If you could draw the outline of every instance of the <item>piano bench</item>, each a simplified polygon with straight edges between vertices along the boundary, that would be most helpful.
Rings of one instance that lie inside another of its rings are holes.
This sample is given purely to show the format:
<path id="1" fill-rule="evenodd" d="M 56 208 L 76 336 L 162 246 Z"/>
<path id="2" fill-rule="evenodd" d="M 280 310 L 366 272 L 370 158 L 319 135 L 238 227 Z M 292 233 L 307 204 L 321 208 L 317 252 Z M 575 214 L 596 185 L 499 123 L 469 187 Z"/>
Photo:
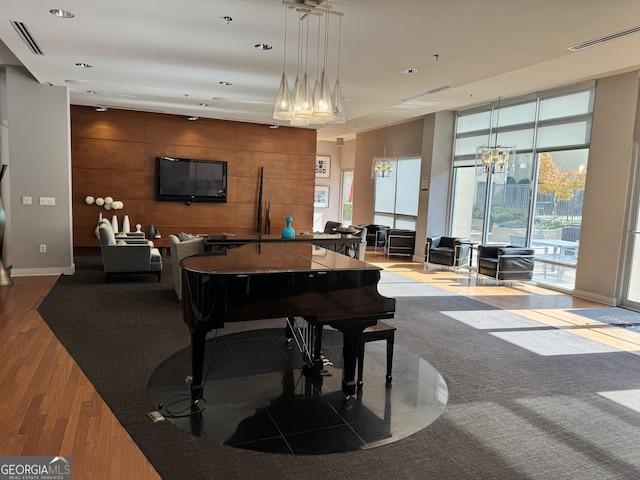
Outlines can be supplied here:
<path id="1" fill-rule="evenodd" d="M 362 334 L 359 346 L 358 353 L 357 388 L 362 388 L 363 367 L 365 344 L 367 342 L 381 340 L 386 340 L 387 346 L 387 354 L 386 365 L 387 369 L 386 376 L 386 384 L 390 384 L 392 380 L 392 369 L 394 342 L 396 328 L 382 321 L 378 321 L 376 325 L 365 328 Z"/>

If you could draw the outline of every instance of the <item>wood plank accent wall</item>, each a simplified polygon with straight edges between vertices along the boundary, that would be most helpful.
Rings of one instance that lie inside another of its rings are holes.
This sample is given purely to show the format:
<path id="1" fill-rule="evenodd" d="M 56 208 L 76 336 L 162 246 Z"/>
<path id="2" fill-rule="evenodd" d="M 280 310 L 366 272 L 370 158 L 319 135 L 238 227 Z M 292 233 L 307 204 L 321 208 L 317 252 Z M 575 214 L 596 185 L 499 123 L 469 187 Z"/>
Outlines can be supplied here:
<path id="1" fill-rule="evenodd" d="M 94 231 L 100 211 L 109 220 L 116 213 L 120 226 L 125 215 L 129 215 L 132 231 L 139 222 L 146 233 L 152 223 L 163 237 L 155 242 L 157 246 L 168 247 L 168 235 L 181 232 L 217 234 L 224 233 L 247 234 L 256 232 L 259 177 L 260 167 L 264 165 L 263 208 L 270 201 L 271 234 L 279 234 L 285 224 L 284 217 L 291 215 L 297 233 L 313 230 L 313 206 L 315 175 L 316 130 L 287 127 L 272 129 L 265 125 L 201 118 L 197 121 L 189 121 L 183 116 L 110 109 L 99 113 L 93 107 L 71 106 L 73 241 L 75 247 L 99 247 Z M 155 201 L 155 160 L 156 156 L 166 156 L 210 160 L 228 161 L 228 203 L 194 203 L 189 206 L 182 202 Z M 124 203 L 124 209 L 115 211 L 84 203 L 87 195 L 95 197 L 111 197 Z"/>

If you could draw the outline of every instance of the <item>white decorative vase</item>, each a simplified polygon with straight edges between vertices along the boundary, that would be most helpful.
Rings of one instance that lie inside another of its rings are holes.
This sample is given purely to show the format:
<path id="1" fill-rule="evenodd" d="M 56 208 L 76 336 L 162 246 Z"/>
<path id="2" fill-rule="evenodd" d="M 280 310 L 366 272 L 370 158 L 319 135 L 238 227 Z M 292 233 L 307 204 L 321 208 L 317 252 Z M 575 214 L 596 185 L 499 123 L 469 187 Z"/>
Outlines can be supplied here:
<path id="1" fill-rule="evenodd" d="M 119 232 L 119 228 L 117 216 L 115 215 L 113 215 L 112 220 L 112 226 L 114 233 L 116 233 L 117 234 Z"/>
<path id="2" fill-rule="evenodd" d="M 123 226 L 122 231 L 125 233 L 130 233 L 130 223 L 128 215 L 125 215 L 123 219 Z"/>

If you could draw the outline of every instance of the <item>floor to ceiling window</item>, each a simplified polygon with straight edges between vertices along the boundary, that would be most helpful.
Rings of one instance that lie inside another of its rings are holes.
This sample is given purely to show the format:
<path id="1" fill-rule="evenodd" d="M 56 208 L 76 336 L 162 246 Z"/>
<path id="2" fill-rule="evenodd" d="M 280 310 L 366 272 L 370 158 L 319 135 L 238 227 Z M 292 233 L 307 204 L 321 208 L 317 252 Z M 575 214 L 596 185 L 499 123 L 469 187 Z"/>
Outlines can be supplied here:
<path id="1" fill-rule="evenodd" d="M 400 229 L 416 230 L 420 185 L 420 177 L 421 159 L 417 157 L 398 158 L 394 163 L 392 176 L 375 177 L 374 223 Z"/>
<path id="2" fill-rule="evenodd" d="M 591 85 L 574 91 L 516 99 L 457 113 L 453 181 L 453 198 L 451 216 L 451 235 L 470 237 L 473 242 L 530 246 L 536 250 L 536 269 L 533 280 L 567 290 L 573 290 L 578 256 L 583 193 L 585 184 L 595 89 Z M 476 148 L 482 145 L 515 145 L 516 155 L 503 171 L 485 171 L 476 165 Z"/>
<path id="3" fill-rule="evenodd" d="M 341 215 L 340 219 L 342 224 L 348 225 L 352 224 L 353 201 L 353 185 L 354 171 L 351 169 L 343 169 L 341 176 L 341 195 L 340 199 L 341 205 Z"/>

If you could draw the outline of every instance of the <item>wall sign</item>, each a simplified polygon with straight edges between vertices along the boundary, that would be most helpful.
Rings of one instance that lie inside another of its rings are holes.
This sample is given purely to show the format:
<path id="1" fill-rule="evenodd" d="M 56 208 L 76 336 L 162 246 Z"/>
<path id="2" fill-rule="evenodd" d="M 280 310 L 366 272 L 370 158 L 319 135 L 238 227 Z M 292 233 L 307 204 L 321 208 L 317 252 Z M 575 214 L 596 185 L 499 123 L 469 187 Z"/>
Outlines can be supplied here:
<path id="1" fill-rule="evenodd" d="M 315 176 L 318 178 L 330 178 L 330 174 L 331 158 L 330 156 L 316 156 L 316 165 Z"/>
<path id="2" fill-rule="evenodd" d="M 329 186 L 316 186 L 315 188 L 314 203 L 314 207 L 319 208 L 325 208 L 329 207 Z"/>

